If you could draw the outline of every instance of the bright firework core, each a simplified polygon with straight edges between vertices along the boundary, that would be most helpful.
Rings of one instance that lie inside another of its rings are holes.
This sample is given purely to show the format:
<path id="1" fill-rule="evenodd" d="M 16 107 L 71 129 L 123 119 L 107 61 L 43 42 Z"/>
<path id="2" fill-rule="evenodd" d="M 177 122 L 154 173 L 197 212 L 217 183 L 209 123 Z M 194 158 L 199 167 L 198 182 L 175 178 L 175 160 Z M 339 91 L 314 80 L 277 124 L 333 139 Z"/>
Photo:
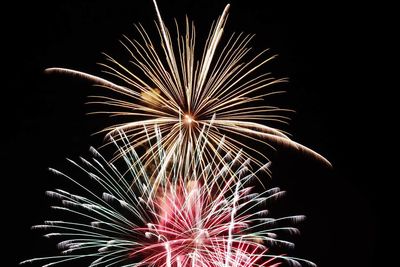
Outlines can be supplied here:
<path id="1" fill-rule="evenodd" d="M 195 121 L 192 115 L 188 114 L 185 114 L 184 119 L 185 124 L 191 125 L 190 124 Z"/>

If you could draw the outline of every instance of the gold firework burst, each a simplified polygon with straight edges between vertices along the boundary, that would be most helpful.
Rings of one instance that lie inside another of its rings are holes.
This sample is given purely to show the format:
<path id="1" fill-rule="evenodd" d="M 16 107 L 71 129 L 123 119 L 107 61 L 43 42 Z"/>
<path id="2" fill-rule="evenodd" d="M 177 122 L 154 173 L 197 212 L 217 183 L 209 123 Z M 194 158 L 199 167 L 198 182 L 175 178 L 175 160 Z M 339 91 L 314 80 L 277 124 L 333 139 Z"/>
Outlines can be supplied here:
<path id="1" fill-rule="evenodd" d="M 221 40 L 228 15 L 229 5 L 226 6 L 222 14 L 211 28 L 200 59 L 195 57 L 196 35 L 194 25 L 186 18 L 185 30 L 182 34 L 176 22 L 176 41 L 165 25 L 158 8 L 154 0 L 158 21 L 157 27 L 160 38 L 160 44 L 154 43 L 142 25 L 136 25 L 140 39 L 131 39 L 125 36 L 121 42 L 131 56 L 130 65 L 125 66 L 107 54 L 107 63 L 102 65 L 107 73 L 117 78 L 118 84 L 99 77 L 70 69 L 58 68 L 46 69 L 47 73 L 60 72 L 80 76 L 116 93 L 115 96 L 98 96 L 91 102 L 105 105 L 113 109 L 100 113 L 135 118 L 124 123 L 110 126 L 104 130 L 108 136 L 114 136 L 121 130 L 125 132 L 131 141 L 129 145 L 135 147 L 144 143 L 149 139 L 156 138 L 152 129 L 157 125 L 162 135 L 162 144 L 167 153 L 172 153 L 179 145 L 185 159 L 189 157 L 202 136 L 206 136 L 204 153 L 209 157 L 219 153 L 218 149 L 238 154 L 242 150 L 243 160 L 249 158 L 259 166 L 263 165 L 256 154 L 260 154 L 268 160 L 267 156 L 257 149 L 246 144 L 241 140 L 250 139 L 269 146 L 287 146 L 311 155 L 325 164 L 330 165 L 329 161 L 314 151 L 290 139 L 284 131 L 265 125 L 271 121 L 286 122 L 288 117 L 281 115 L 284 109 L 263 104 L 264 98 L 278 92 L 265 89 L 286 79 L 276 79 L 269 73 L 260 73 L 260 68 L 275 57 L 266 55 L 266 50 L 251 57 L 249 44 L 253 35 L 232 34 L 226 43 L 220 48 Z M 152 147 L 147 151 L 148 156 L 155 153 L 158 147 Z"/>

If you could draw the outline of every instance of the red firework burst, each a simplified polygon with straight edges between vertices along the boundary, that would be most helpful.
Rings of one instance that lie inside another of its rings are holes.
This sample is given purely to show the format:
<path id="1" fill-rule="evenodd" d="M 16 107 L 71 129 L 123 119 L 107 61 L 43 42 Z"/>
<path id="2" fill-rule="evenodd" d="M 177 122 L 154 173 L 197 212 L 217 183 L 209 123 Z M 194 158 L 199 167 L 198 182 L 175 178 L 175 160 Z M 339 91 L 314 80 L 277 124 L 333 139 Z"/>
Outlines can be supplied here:
<path id="1" fill-rule="evenodd" d="M 167 192 L 154 203 L 156 212 L 154 214 L 156 223 L 148 223 L 147 227 L 134 229 L 138 232 L 143 232 L 147 239 L 147 244 L 143 245 L 142 249 L 133 251 L 130 256 L 143 258 L 141 264 L 147 266 L 252 266 L 256 264 L 260 266 L 278 266 L 274 257 L 270 257 L 266 260 L 268 250 L 256 235 L 246 237 L 246 228 L 251 227 L 253 216 L 245 213 L 241 210 L 252 202 L 252 199 L 245 200 L 249 190 L 237 187 L 233 196 L 225 196 L 225 190 L 213 197 L 197 181 L 191 181 L 186 185 Z"/>

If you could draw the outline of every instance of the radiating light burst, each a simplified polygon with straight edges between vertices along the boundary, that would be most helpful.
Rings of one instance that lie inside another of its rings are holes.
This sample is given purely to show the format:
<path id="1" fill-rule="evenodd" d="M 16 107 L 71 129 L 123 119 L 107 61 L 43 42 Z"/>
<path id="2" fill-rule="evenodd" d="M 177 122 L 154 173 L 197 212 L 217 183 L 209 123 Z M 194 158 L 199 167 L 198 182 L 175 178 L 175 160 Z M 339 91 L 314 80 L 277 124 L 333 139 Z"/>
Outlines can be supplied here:
<path id="1" fill-rule="evenodd" d="M 158 130 L 157 137 L 157 158 L 154 162 L 155 170 L 150 174 L 134 149 L 127 150 L 125 145 L 117 147 L 121 154 L 120 162 L 111 163 L 92 147 L 93 156 L 89 161 L 82 158 L 80 162 L 68 161 L 89 179 L 87 186 L 82 177 L 76 179 L 64 173 L 51 169 L 56 174 L 65 178 L 76 186 L 80 193 L 76 194 L 60 189 L 50 191 L 46 194 L 57 199 L 61 202 L 51 207 L 65 215 L 68 220 L 50 220 L 32 228 L 46 230 L 45 237 L 56 237 L 62 255 L 31 259 L 21 263 L 39 262 L 47 266 L 84 260 L 91 266 L 220 266 L 276 266 L 282 262 L 288 262 L 296 266 L 305 263 L 314 266 L 313 262 L 270 252 L 271 247 L 289 248 L 293 246 L 291 242 L 279 239 L 279 232 L 299 232 L 292 224 L 304 218 L 301 216 L 291 216 L 280 218 L 273 218 L 268 215 L 267 205 L 284 193 L 278 188 L 272 188 L 260 193 L 250 186 L 250 181 L 256 179 L 260 170 L 254 172 L 248 168 L 249 160 L 244 163 L 239 160 L 240 156 L 228 153 L 221 157 L 214 156 L 207 164 L 200 164 L 203 160 L 195 158 L 191 168 L 180 166 L 186 162 L 177 160 L 180 149 L 174 149 L 175 160 L 167 160 L 168 153 L 160 145 L 162 138 Z M 194 155 L 202 155 L 203 145 L 197 145 Z M 156 190 L 153 187 L 155 176 L 162 177 Z M 118 138 L 113 138 L 116 144 L 118 139 L 126 142 L 126 137 L 121 131 Z M 186 178 L 176 177 L 185 174 Z"/>
<path id="2" fill-rule="evenodd" d="M 103 129 L 110 136 L 118 135 L 118 131 L 123 130 L 131 141 L 129 145 L 140 146 L 149 138 L 155 138 L 155 134 L 147 134 L 157 124 L 163 136 L 162 145 L 169 154 L 177 144 L 178 137 L 182 136 L 183 142 L 179 144 L 188 156 L 200 138 L 200 134 L 205 127 L 209 128 L 207 143 L 204 153 L 210 158 L 217 152 L 216 148 L 224 137 L 222 150 L 237 153 L 242 150 L 242 160 L 249 158 L 260 167 L 268 159 L 262 144 L 270 146 L 287 146 L 309 154 L 329 165 L 326 159 L 312 150 L 290 139 L 284 131 L 265 125 L 272 121 L 286 124 L 288 119 L 284 114 L 287 110 L 265 104 L 264 98 L 281 92 L 273 91 L 270 87 L 287 79 L 275 79 L 270 73 L 264 72 L 262 67 L 276 56 L 267 55 L 267 50 L 254 55 L 249 45 L 254 35 L 232 34 L 221 46 L 221 41 L 228 15 L 228 4 L 222 14 L 212 26 L 199 59 L 195 55 L 197 42 L 194 24 L 186 18 L 185 31 L 181 31 L 176 22 L 176 34 L 171 34 L 163 21 L 155 0 L 154 0 L 158 21 L 157 28 L 161 40 L 152 40 L 142 25 L 136 25 L 139 39 L 132 39 L 125 36 L 121 42 L 130 57 L 129 64 L 125 65 L 106 54 L 107 64 L 102 64 L 104 72 L 117 79 L 118 84 L 99 77 L 70 69 L 58 68 L 49 68 L 46 72 L 66 73 L 80 76 L 116 93 L 111 96 L 96 96 L 91 103 L 101 104 L 107 107 L 103 111 L 94 113 L 104 113 L 116 116 L 123 116 L 125 122 Z M 249 146 L 249 140 L 257 141 L 257 146 Z"/>

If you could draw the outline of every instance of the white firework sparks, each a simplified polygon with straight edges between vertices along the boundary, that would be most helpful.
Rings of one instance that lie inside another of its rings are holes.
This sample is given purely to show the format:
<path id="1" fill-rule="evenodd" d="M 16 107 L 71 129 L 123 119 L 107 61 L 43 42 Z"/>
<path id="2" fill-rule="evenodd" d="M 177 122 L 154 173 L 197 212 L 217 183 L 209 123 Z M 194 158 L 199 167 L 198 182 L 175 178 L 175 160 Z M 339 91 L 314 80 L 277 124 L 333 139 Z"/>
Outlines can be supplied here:
<path id="1" fill-rule="evenodd" d="M 267 217 L 268 211 L 264 208 L 268 201 L 280 197 L 284 193 L 277 188 L 272 188 L 262 193 L 255 192 L 248 182 L 256 178 L 257 172 L 251 172 L 246 163 L 239 163 L 240 155 L 232 156 L 229 152 L 221 158 L 216 156 L 206 166 L 199 164 L 202 160 L 196 157 L 190 169 L 179 165 L 185 162 L 166 159 L 168 153 L 162 148 L 160 131 L 156 130 L 158 153 L 154 160 L 155 170 L 150 176 L 134 149 L 126 150 L 124 145 L 119 148 L 126 169 L 121 170 L 100 155 L 95 149 L 90 149 L 94 155 L 91 160 L 81 159 L 81 163 L 69 160 L 71 164 L 90 178 L 90 186 L 52 168 L 54 173 L 65 178 L 77 186 L 81 193 L 75 194 L 59 189 L 46 193 L 62 202 L 52 208 L 68 215 L 69 220 L 51 220 L 32 228 L 48 231 L 45 237 L 57 237 L 61 255 L 26 260 L 21 263 L 38 262 L 48 266 L 74 261 L 87 260 L 90 266 L 175 266 L 179 267 L 194 266 L 235 266 L 239 267 L 262 266 L 274 267 L 284 260 L 298 267 L 302 262 L 315 267 L 311 261 L 271 253 L 268 249 L 278 244 L 287 247 L 294 246 L 291 242 L 279 239 L 278 235 L 281 231 L 295 233 L 299 231 L 295 228 L 287 225 L 301 220 L 304 216 L 290 216 L 282 218 Z M 156 192 L 153 186 L 154 176 L 163 177 Z M 202 155 L 203 144 L 198 144 L 196 155 Z M 181 149 L 174 149 L 175 160 L 180 158 Z M 184 179 L 176 177 L 184 174 L 181 170 L 188 170 Z M 121 132 L 119 140 L 125 141 L 126 136 Z"/>

